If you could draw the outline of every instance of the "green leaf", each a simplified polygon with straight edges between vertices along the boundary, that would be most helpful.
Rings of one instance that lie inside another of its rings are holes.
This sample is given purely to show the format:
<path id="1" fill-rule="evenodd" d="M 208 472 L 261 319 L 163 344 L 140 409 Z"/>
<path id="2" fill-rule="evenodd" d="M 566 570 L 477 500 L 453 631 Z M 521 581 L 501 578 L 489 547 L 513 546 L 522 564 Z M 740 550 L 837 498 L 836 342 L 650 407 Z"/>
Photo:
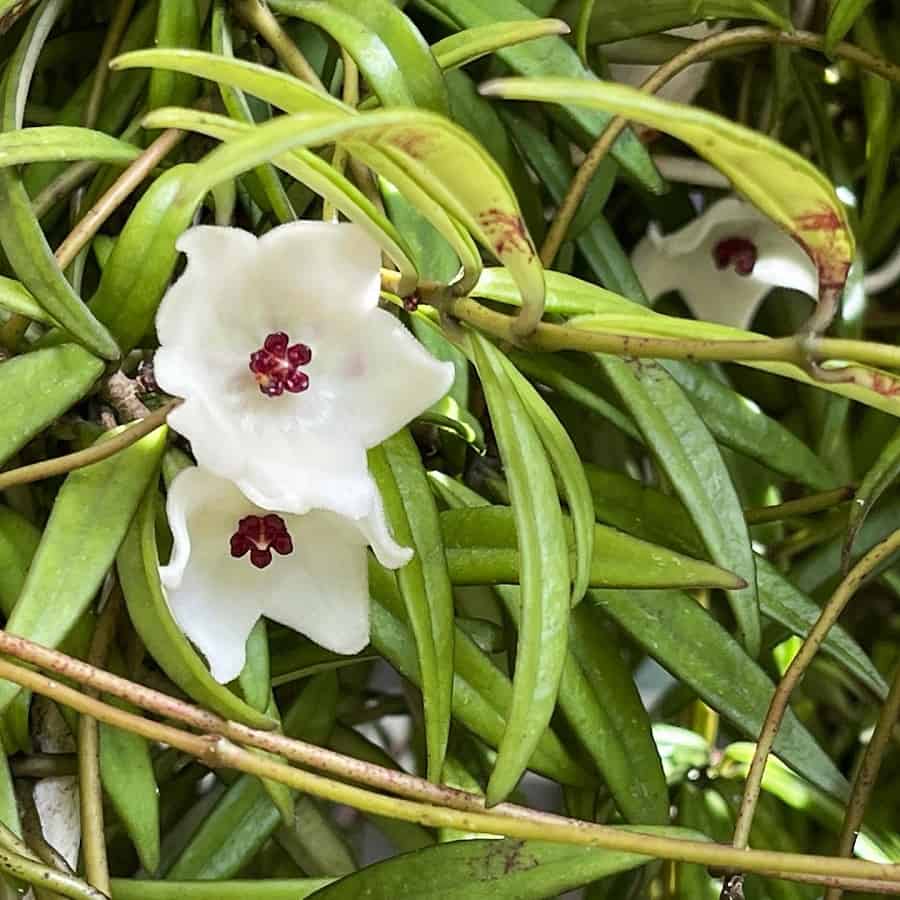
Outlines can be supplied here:
<path id="1" fill-rule="evenodd" d="M 135 159 L 140 152 L 139 148 L 97 131 L 85 128 L 62 126 L 46 126 L 21 129 L 13 132 L 0 133 L 0 168 L 10 167 L 39 162 L 58 161 L 94 160 L 99 162 L 126 163 Z"/>
<path id="2" fill-rule="evenodd" d="M 497 359 L 504 369 L 534 425 L 562 488 L 562 493 L 570 513 L 575 540 L 576 564 L 572 595 L 573 605 L 581 601 L 589 585 L 594 547 L 594 513 L 591 492 L 582 464 L 571 438 L 545 401 L 505 356 L 498 355 Z"/>
<path id="3" fill-rule="evenodd" d="M 882 449 L 866 474 L 850 506 L 850 511 L 842 556 L 842 566 L 845 573 L 849 568 L 854 543 L 870 512 L 879 499 L 893 484 L 900 473 L 900 428 Z"/>
<path id="4" fill-rule="evenodd" d="M 117 569 L 131 621 L 148 651 L 163 670 L 192 700 L 227 718 L 234 719 L 256 728 L 271 729 L 276 724 L 268 715 L 253 708 L 224 686 L 216 682 L 171 615 L 159 579 L 159 562 L 155 532 L 157 492 L 151 489 L 143 500 L 116 560 Z"/>
<path id="5" fill-rule="evenodd" d="M 542 318 L 544 289 L 543 270 L 514 194 L 501 168 L 468 133 L 434 113 L 408 110 L 380 111 L 355 115 L 340 102 L 311 90 L 300 82 L 261 66 L 190 51 L 139 51 L 118 57 L 113 67 L 125 68 L 143 65 L 177 69 L 231 84 L 291 112 L 332 111 L 335 120 L 284 117 L 259 126 L 236 151 L 223 159 L 242 159 L 223 168 L 222 147 L 204 160 L 201 177 L 206 188 L 224 179 L 234 164 L 239 172 L 299 146 L 339 142 L 390 181 L 392 172 L 400 169 L 435 203 L 444 208 L 500 259 L 514 276 L 523 299 L 520 326 L 527 331 Z M 152 113 L 144 123 L 149 128 L 168 124 L 167 117 Z M 387 163 L 391 171 L 382 170 Z"/>
<path id="6" fill-rule="evenodd" d="M 478 647 L 464 631 L 457 626 L 454 641 L 453 717 L 491 747 L 498 747 L 506 730 L 506 722 L 512 696 L 512 686 L 509 679 Z M 404 621 L 404 609 L 393 574 L 370 562 L 369 572 L 370 590 L 373 601 L 371 609 L 371 644 L 405 677 L 417 686 L 421 685 L 412 636 Z M 529 763 L 530 768 L 564 784 L 591 785 L 594 780 L 571 755 L 557 735 L 547 727 L 540 736 Z"/>
<path id="7" fill-rule="evenodd" d="M 539 738 L 548 725 L 554 709 L 566 654 L 570 582 L 567 560 L 567 544 L 558 497 L 550 463 L 535 425 L 506 373 L 499 350 L 475 332 L 469 337 L 474 359 L 484 393 L 510 489 L 520 562 L 521 620 L 511 701 L 506 728 L 486 793 L 489 806 L 501 801 L 512 791 L 524 771 Z"/>
<path id="8" fill-rule="evenodd" d="M 799 243 L 818 268 L 820 302 L 825 306 L 836 301 L 845 282 L 854 253 L 854 238 L 841 203 L 831 182 L 815 167 L 797 153 L 759 133 L 697 107 L 666 101 L 629 87 L 606 82 L 557 77 L 549 78 L 500 79 L 482 86 L 482 93 L 513 99 L 540 100 L 605 110 L 634 119 L 682 140 L 727 176 L 736 188 Z"/>
<path id="9" fill-rule="evenodd" d="M 106 459 L 70 473 L 59 492 L 18 600 L 6 625 L 6 631 L 55 649 L 72 629 L 93 600 L 115 557 L 148 484 L 157 473 L 168 430 L 162 426 L 125 449 Z M 21 689 L 18 685 L 4 681 L 0 683 L 0 710 L 6 709 Z"/>
<path id="10" fill-rule="evenodd" d="M 40 531 L 22 515 L 0 504 L 0 609 L 3 613 L 4 617 L 8 618 L 25 582 L 27 572 L 40 541 Z"/>
<path id="11" fill-rule="evenodd" d="M 348 900 L 369 894 L 380 897 L 409 896 L 410 885 L 416 885 L 415 896 L 421 900 L 478 900 L 503 896 L 526 900 L 557 896 L 593 881 L 643 865 L 649 858 L 636 854 L 535 841 L 476 839 L 451 842 L 381 862 L 336 882 L 313 895 L 318 900 Z M 681 830 L 653 828 L 653 834 L 676 834 Z"/>
<path id="12" fill-rule="evenodd" d="M 754 562 L 749 534 L 739 499 L 718 448 L 699 416 L 681 390 L 660 365 L 648 360 L 625 361 L 611 357 L 599 357 L 602 366 L 638 425 L 659 466 L 668 476 L 675 491 L 689 511 L 713 561 L 744 579 L 746 587 L 728 593 L 728 600 L 734 613 L 742 640 L 750 655 L 756 657 L 760 648 L 760 626 Z"/>
<path id="13" fill-rule="evenodd" d="M 765 0 L 675 0 L 645 0 L 638 7 L 627 0 L 613 0 L 595 7 L 587 25 L 587 40 L 591 43 L 607 43 L 694 24 L 705 20 L 726 19 L 741 19 L 762 20 L 780 29 L 791 30 L 791 21 L 774 9 L 774 4 Z M 563 15 L 567 18 L 575 14 L 578 0 L 569 0 L 563 7 Z"/>
<path id="14" fill-rule="evenodd" d="M 414 286 L 418 276 L 406 241 L 390 221 L 347 179 L 315 153 L 302 149 L 274 157 L 272 163 L 323 197 L 351 220 L 361 226 L 373 237 L 396 264 L 407 282 Z M 181 122 L 182 127 L 225 141 L 233 140 L 251 133 L 252 124 L 209 113 L 189 111 Z"/>
<path id="15" fill-rule="evenodd" d="M 103 788 L 112 803 L 117 815 L 124 825 L 137 851 L 142 867 L 149 872 L 155 872 L 159 864 L 160 852 L 159 793 L 154 773 L 149 741 L 141 736 L 101 722 L 99 726 L 99 745 L 100 768 Z M 137 708 L 118 699 L 106 696 L 105 701 L 133 713 L 140 713 Z M 125 668 L 120 663 L 117 667 L 121 671 Z"/>
<path id="16" fill-rule="evenodd" d="M 448 111 L 448 98 L 440 69 L 425 40 L 409 18 L 388 0 L 367 0 L 366 4 L 352 0 L 329 0 L 328 4 L 317 0 L 270 0 L 271 7 L 279 12 L 300 18 L 317 25 L 332 36 L 352 57 L 374 92 L 385 106 L 416 106 L 446 115 Z"/>
<path id="17" fill-rule="evenodd" d="M 530 77 L 559 76 L 564 75 L 590 84 L 594 79 L 593 75 L 581 62 L 575 50 L 561 36 L 549 36 L 543 39 L 496 50 L 498 58 L 517 74 Z M 518 0 L 427 0 L 427 5 L 443 13 L 460 29 L 469 29 L 509 21 L 533 21 L 540 17 Z M 626 130 L 617 140 L 612 151 L 614 159 L 651 191 L 660 192 L 663 184 L 646 150 L 630 130 Z M 610 120 L 610 116 L 591 110 L 580 109 L 574 104 L 565 109 L 565 122 L 591 142 L 600 134 Z M 417 5 L 427 6 L 416 0 Z"/>
<path id="18" fill-rule="evenodd" d="M 722 444 L 815 491 L 832 489 L 836 483 L 835 476 L 817 455 L 788 429 L 766 414 L 752 400 L 737 393 L 702 366 L 673 360 L 667 360 L 660 363 L 685 392 L 714 437 Z"/>
<path id="19" fill-rule="evenodd" d="M 832 53 L 836 44 L 844 38 L 853 26 L 856 21 L 864 12 L 872 0 L 833 0 L 829 13 L 825 37 L 825 49 L 827 53 Z"/>
<path id="20" fill-rule="evenodd" d="M 416 551 L 411 560 L 397 571 L 396 577 L 415 639 L 422 685 L 428 754 L 428 777 L 435 782 L 440 780 L 449 734 L 452 698 L 454 618 L 453 593 L 444 552 L 437 510 L 418 450 L 408 430 L 404 429 L 369 452 L 369 464 L 382 496 L 389 525 L 397 542 Z"/>
<path id="21" fill-rule="evenodd" d="M 765 558 L 757 556 L 756 560 L 761 609 L 766 617 L 786 627 L 794 634 L 805 638 L 821 614 L 821 608 L 784 576 Z M 821 647 L 821 652 L 832 659 L 882 701 L 886 696 L 888 688 L 884 680 L 865 652 L 849 633 L 839 625 L 835 625 L 829 631 Z"/>
<path id="22" fill-rule="evenodd" d="M 53 324 L 51 319 L 45 311 L 19 281 L 0 276 L 0 307 L 12 313 L 18 314 L 43 324 Z"/>
<path id="23" fill-rule="evenodd" d="M 112 883 L 113 900 L 170 900 L 173 896 L 186 900 L 245 900 L 252 896 L 254 900 L 304 900 L 334 880 L 330 878 L 273 879 L 233 881 L 159 881 L 113 878 Z"/>
<path id="24" fill-rule="evenodd" d="M 259 778 L 244 774 L 231 781 L 228 788 L 193 834 L 166 875 L 167 879 L 214 880 L 232 877 L 247 866 L 265 843 L 274 836 L 280 842 L 287 829 L 278 829 L 282 818 Z M 284 731 L 288 736 L 321 745 L 326 744 L 333 729 L 338 698 L 338 685 L 333 673 L 325 673 L 309 680 L 296 697 L 284 717 Z M 349 868 L 342 866 L 332 874 L 353 870 L 352 861 Z"/>
<path id="25" fill-rule="evenodd" d="M 271 165 L 267 163 L 257 168 L 254 172 L 260 183 L 271 208 L 280 222 L 288 222 L 297 217 L 280 179 Z M 212 11 L 211 34 L 211 51 L 219 56 L 233 57 L 232 37 L 228 22 L 225 0 L 215 0 Z M 239 89 L 223 84 L 218 84 L 219 92 L 226 110 L 231 121 L 251 125 L 255 124 L 255 119 L 245 95 Z"/>
<path id="26" fill-rule="evenodd" d="M 0 363 L 0 462 L 2 464 L 56 419 L 86 395 L 103 372 L 103 362 L 75 344 L 65 344 L 58 347 L 26 353 Z"/>
<path id="27" fill-rule="evenodd" d="M 161 48 L 195 48 L 199 45 L 201 24 L 197 0 L 158 0 L 157 24 L 154 45 Z M 149 109 L 172 105 L 187 105 L 191 103 L 197 92 L 195 79 L 171 72 L 157 71 L 150 74 L 147 100 Z"/>
<path id="28" fill-rule="evenodd" d="M 766 674 L 732 637 L 690 596 L 676 592 L 636 591 L 590 592 L 589 597 L 665 668 L 699 695 L 707 704 L 726 718 L 743 733 L 755 740 L 766 716 L 774 688 Z M 775 754 L 802 776 L 836 798 L 845 799 L 848 792 L 846 779 L 789 708 L 774 745 Z"/>
<path id="29" fill-rule="evenodd" d="M 32 208 L 30 198 L 16 169 L 0 168 L 0 243 L 17 277 L 41 305 L 50 317 L 68 331 L 74 339 L 103 358 L 116 359 L 120 352 L 112 337 L 88 310 L 66 280 L 55 259 Z M 16 51 L 7 63 L 5 76 L 0 87 L 0 132 L 16 132 L 22 128 L 24 105 L 37 57 L 64 4 L 59 0 L 50 0 L 32 17 Z"/>
<path id="30" fill-rule="evenodd" d="M 668 821 L 668 793 L 661 763 L 651 731 L 650 722 L 629 669 L 615 642 L 617 636 L 599 618 L 589 604 L 582 604 L 572 611 L 569 627 L 568 650 L 559 689 L 559 707 L 606 782 L 622 814 L 629 821 L 660 825 Z M 453 508 L 483 508 L 488 502 L 464 485 L 439 473 L 432 473 L 431 478 L 440 496 Z M 518 626 L 521 603 L 518 590 L 501 586 L 497 591 L 509 614 Z"/>
<path id="31" fill-rule="evenodd" d="M 548 36 L 569 34 L 570 28 L 562 19 L 547 18 L 530 21 L 517 20 L 495 22 L 463 30 L 444 38 L 432 45 L 431 50 L 440 68 L 445 71 L 464 66 L 484 56 L 502 49 Z"/>
<path id="32" fill-rule="evenodd" d="M 658 545 L 635 538 L 614 529 L 596 524 L 590 580 L 593 587 L 626 587 L 641 588 L 680 587 L 687 588 L 714 587 L 732 590 L 742 587 L 745 583 L 735 575 L 709 563 L 687 557 Z M 441 524 L 451 578 L 457 585 L 518 583 L 520 574 L 516 524 L 513 512 L 509 507 L 496 506 L 472 511 L 451 510 L 441 513 Z M 571 529 L 567 527 L 567 537 L 570 541 Z"/>

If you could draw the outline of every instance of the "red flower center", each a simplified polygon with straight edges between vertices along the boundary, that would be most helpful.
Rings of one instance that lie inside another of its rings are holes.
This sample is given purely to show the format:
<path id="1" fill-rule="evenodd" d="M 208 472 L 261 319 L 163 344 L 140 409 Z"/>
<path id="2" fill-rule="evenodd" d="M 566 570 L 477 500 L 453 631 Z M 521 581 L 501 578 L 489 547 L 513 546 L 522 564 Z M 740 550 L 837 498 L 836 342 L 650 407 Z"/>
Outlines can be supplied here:
<path id="1" fill-rule="evenodd" d="M 290 554 L 293 550 L 293 543 L 284 521 L 280 516 L 273 514 L 263 516 L 249 515 L 240 519 L 235 532 L 230 539 L 230 552 L 232 557 L 240 558 L 249 553 L 250 561 L 255 567 L 262 569 L 272 563 L 272 550 L 281 555 Z"/>
<path id="2" fill-rule="evenodd" d="M 738 236 L 732 236 L 719 241 L 715 246 L 713 252 L 715 263 L 718 269 L 733 268 L 736 274 L 743 276 L 748 276 L 752 274 L 757 258 L 757 249 L 753 242 L 746 238 Z"/>
<path id="3" fill-rule="evenodd" d="M 285 391 L 292 393 L 301 393 L 309 388 L 309 376 L 300 370 L 312 360 L 312 352 L 309 346 L 303 343 L 290 344 L 289 336 L 284 332 L 275 332 L 267 336 L 262 347 L 250 355 L 249 368 L 253 374 L 261 392 L 270 397 L 280 396 Z"/>

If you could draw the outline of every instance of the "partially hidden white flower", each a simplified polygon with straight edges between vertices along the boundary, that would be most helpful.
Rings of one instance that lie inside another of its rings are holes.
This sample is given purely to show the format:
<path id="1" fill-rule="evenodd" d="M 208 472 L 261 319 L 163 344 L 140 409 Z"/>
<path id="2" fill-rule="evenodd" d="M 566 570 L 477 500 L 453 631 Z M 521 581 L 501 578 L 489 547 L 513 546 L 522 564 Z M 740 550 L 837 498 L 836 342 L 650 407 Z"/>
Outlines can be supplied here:
<path id="1" fill-rule="evenodd" d="M 369 602 L 366 546 L 369 540 L 358 522 L 330 511 L 314 510 L 304 514 L 274 513 L 253 503 L 232 483 L 199 466 L 182 470 L 171 483 L 166 508 L 174 542 L 170 562 L 159 569 L 169 608 L 181 629 L 205 655 L 215 678 L 223 684 L 235 678 L 244 666 L 247 636 L 261 615 L 302 633 L 325 648 L 341 654 L 353 654 L 363 649 L 369 641 Z M 413 553 L 403 550 L 402 562 L 407 562 Z"/>
<path id="2" fill-rule="evenodd" d="M 654 223 L 632 253 L 632 264 L 651 303 L 669 291 L 678 291 L 695 318 L 747 329 L 763 299 L 773 287 L 785 287 L 801 291 L 815 299 L 818 294 L 818 275 L 814 264 L 796 241 L 748 202 L 731 195 L 714 203 L 695 220 L 676 232 L 663 236 Z"/>
<path id="3" fill-rule="evenodd" d="M 659 97 L 683 103 L 690 103 L 703 87 L 711 62 L 699 62 L 688 66 L 673 77 L 655 94 Z M 628 63 L 610 63 L 609 68 L 611 79 L 637 88 L 658 69 L 658 65 L 651 65 Z M 669 30 L 666 34 L 699 40 L 721 29 L 721 25 L 712 26 L 707 20 L 698 23 Z"/>
<path id="4" fill-rule="evenodd" d="M 355 225 L 301 221 L 277 227 L 260 238 L 240 229 L 204 226 L 189 229 L 179 240 L 177 247 L 188 255 L 187 269 L 162 299 L 156 322 L 160 346 L 155 359 L 155 377 L 162 389 L 185 400 L 168 416 L 170 425 L 190 440 L 197 463 L 234 482 L 252 503 L 265 510 L 302 514 L 314 509 L 328 510 L 352 519 L 372 545 L 381 562 L 394 568 L 407 558 L 388 531 L 377 489 L 367 469 L 366 449 L 375 446 L 441 398 L 452 384 L 453 365 L 436 361 L 392 314 L 377 308 L 380 288 L 380 250 L 364 231 Z"/>

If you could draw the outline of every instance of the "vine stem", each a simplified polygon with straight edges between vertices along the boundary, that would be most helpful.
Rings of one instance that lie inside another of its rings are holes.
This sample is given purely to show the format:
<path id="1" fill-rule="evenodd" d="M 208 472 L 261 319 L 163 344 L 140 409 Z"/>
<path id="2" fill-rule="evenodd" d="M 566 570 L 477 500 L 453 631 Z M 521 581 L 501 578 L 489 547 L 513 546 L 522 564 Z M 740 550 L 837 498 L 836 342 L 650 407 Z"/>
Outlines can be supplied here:
<path id="1" fill-rule="evenodd" d="M 837 855 L 850 857 L 863 820 L 864 814 L 876 782 L 886 750 L 891 738 L 894 726 L 900 716 L 900 668 L 898 668 L 870 740 L 864 752 L 862 760 L 854 778 L 838 842 Z M 846 885 L 829 887 L 823 900 L 840 900 L 843 890 L 851 889 Z"/>
<path id="2" fill-rule="evenodd" d="M 320 91 L 326 92 L 323 84 L 318 75 L 294 42 L 281 26 L 266 4 L 260 0 L 236 0 L 233 5 L 234 9 L 245 22 L 260 34 L 291 74 Z"/>
<path id="3" fill-rule="evenodd" d="M 649 94 L 656 93 L 672 78 L 689 65 L 723 51 L 759 44 L 776 44 L 824 51 L 825 39 L 823 35 L 802 31 L 789 33 L 761 26 L 752 26 L 728 30 L 699 40 L 660 66 L 641 84 L 640 89 Z M 551 266 L 562 244 L 595 171 L 627 124 L 628 119 L 618 116 L 611 120 L 585 157 L 572 180 L 541 247 L 540 256 L 545 268 Z M 846 42 L 840 42 L 833 50 L 834 56 L 852 61 L 872 72 L 892 81 L 900 81 L 900 67 Z"/>
<path id="4" fill-rule="evenodd" d="M 780 878 L 827 884 L 845 879 L 867 890 L 870 881 L 900 895 L 900 865 L 761 850 L 740 850 L 724 845 L 600 825 L 503 803 L 486 812 L 482 797 L 430 784 L 423 780 L 266 732 L 261 732 L 224 720 L 205 711 L 0 630 L 1 651 L 135 703 L 175 719 L 210 726 L 202 736 L 139 716 L 98 700 L 45 675 L 0 658 L 0 676 L 108 724 L 169 745 L 194 756 L 210 766 L 224 766 L 272 780 L 332 802 L 346 804 L 369 813 L 430 826 L 595 847 L 701 864 L 722 869 L 738 867 Z M 444 805 L 413 801 L 378 793 L 288 765 L 238 746 L 224 735 L 256 739 L 255 745 L 281 755 L 303 756 L 306 766 L 322 768 L 318 763 L 327 758 L 343 778 L 358 779 L 359 774 L 392 792 L 411 792 Z"/>
<path id="5" fill-rule="evenodd" d="M 56 250 L 55 255 L 60 268 L 65 269 L 96 234 L 100 227 L 172 149 L 186 137 L 186 132 L 175 129 L 168 129 L 161 134 L 126 168 L 114 183 L 80 220 Z"/>
<path id="6" fill-rule="evenodd" d="M 832 338 L 818 338 L 809 345 L 800 337 L 770 338 L 762 337 L 752 340 L 681 339 L 610 333 L 542 322 L 528 338 L 519 338 L 513 330 L 514 317 L 497 312 L 469 298 L 457 298 L 446 303 L 446 309 L 453 317 L 467 322 L 481 331 L 525 349 L 549 352 L 565 350 L 606 353 L 620 356 L 717 361 L 783 362 L 805 367 L 806 359 L 823 360 L 836 359 L 884 368 L 900 368 L 900 347 L 880 343 Z"/>
<path id="7" fill-rule="evenodd" d="M 97 720 L 87 715 L 80 715 L 78 723 L 78 756 L 80 813 L 86 881 L 105 894 L 110 895 L 110 880 L 104 828 L 103 795 L 100 771 L 99 729 Z M 116 584 L 96 625 L 88 656 L 89 664 L 102 668 L 114 637 L 119 608 L 120 590 Z M 97 698 L 98 694 L 88 689 L 87 695 Z"/>
<path id="8" fill-rule="evenodd" d="M 121 0 L 111 20 L 98 58 L 90 93 L 85 108 L 83 123 L 87 128 L 94 128 L 98 118 L 109 75 L 109 63 L 115 54 L 125 33 L 135 5 L 135 0 Z"/>
<path id="9" fill-rule="evenodd" d="M 791 695 L 801 680 L 829 631 L 859 587 L 883 561 L 900 549 L 900 528 L 868 552 L 851 570 L 828 601 L 785 673 L 774 693 L 759 736 L 747 777 L 741 805 L 736 821 L 733 842 L 734 849 L 743 849 L 747 847 L 767 761 L 787 709 Z"/>
<path id="10" fill-rule="evenodd" d="M 853 498 L 855 494 L 855 487 L 847 485 L 831 490 L 813 494 L 776 505 L 748 508 L 744 512 L 745 519 L 748 525 L 780 521 L 793 517 L 804 516 L 823 511 L 843 503 Z"/>
<path id="11" fill-rule="evenodd" d="M 103 460 L 130 446 L 165 423 L 166 417 L 182 401 L 176 400 L 131 425 L 119 434 L 85 449 L 0 473 L 0 491 L 19 485 L 70 472 Z"/>

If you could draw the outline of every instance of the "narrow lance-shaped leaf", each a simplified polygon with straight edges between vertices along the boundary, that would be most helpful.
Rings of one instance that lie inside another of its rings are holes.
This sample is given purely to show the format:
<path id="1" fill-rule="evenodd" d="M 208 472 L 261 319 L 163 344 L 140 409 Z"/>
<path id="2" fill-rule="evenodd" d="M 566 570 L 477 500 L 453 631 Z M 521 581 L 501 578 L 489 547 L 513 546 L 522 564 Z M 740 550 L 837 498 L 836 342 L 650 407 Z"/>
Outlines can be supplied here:
<path id="1" fill-rule="evenodd" d="M 572 612 L 569 629 L 568 651 L 559 690 L 559 706 L 574 732 L 603 776 L 622 814 L 628 821 L 662 825 L 668 821 L 668 791 L 659 755 L 651 731 L 650 722 L 627 665 L 615 645 L 618 634 L 613 627 L 606 627 L 590 604 L 581 604 Z M 465 485 L 439 472 L 430 476 L 437 493 L 453 509 L 490 508 L 486 500 Z M 508 585 L 496 588 L 511 618 L 519 624 L 521 602 L 518 590 Z"/>
<path id="2" fill-rule="evenodd" d="M 595 591 L 587 596 L 615 621 L 668 671 L 698 694 L 705 702 L 751 738 L 758 737 L 775 688 L 764 671 L 694 598 L 682 593 L 649 591 Z M 774 744 L 774 753 L 801 775 L 836 798 L 845 798 L 849 789 L 845 778 L 790 708 Z"/>
<path id="3" fill-rule="evenodd" d="M 412 21 L 389 0 L 367 0 L 366 4 L 352 0 L 330 0 L 329 4 L 313 0 L 270 0 L 270 4 L 276 11 L 303 19 L 319 26 L 333 37 L 353 58 L 371 87 L 386 106 L 395 105 L 415 106 L 447 115 L 448 99 L 441 71 L 426 42 Z"/>
<path id="4" fill-rule="evenodd" d="M 572 592 L 573 606 L 580 601 L 588 587 L 594 546 L 594 513 L 591 492 L 582 464 L 571 438 L 550 408 L 537 391 L 505 356 L 497 356 L 499 360 L 532 420 L 562 488 L 572 521 L 576 548 L 576 569 Z"/>
<path id="5" fill-rule="evenodd" d="M 65 344 L 58 347 L 27 353 L 0 363 L 0 464 L 5 462 L 24 445 L 82 398 L 98 379 L 104 369 L 103 362 L 76 344 Z"/>
<path id="6" fill-rule="evenodd" d="M 865 476 L 851 505 L 846 537 L 842 553 L 842 564 L 844 571 L 848 570 L 855 541 L 872 508 L 878 500 L 900 475 L 900 428 L 883 448 Z"/>
<path id="7" fill-rule="evenodd" d="M 356 144 L 392 155 L 431 198 L 457 219 L 509 269 L 519 286 L 523 302 L 518 327 L 529 332 L 542 317 L 544 290 L 543 269 L 512 190 L 501 168 L 467 132 L 442 117 L 424 111 L 398 110 L 354 115 L 344 104 L 316 93 L 298 81 L 264 67 L 196 52 L 151 50 L 125 54 L 113 62 L 116 69 L 145 66 L 176 69 L 227 82 L 291 112 L 327 111 L 353 120 L 335 124 L 333 135 L 319 142 L 343 141 L 352 154 Z M 280 128 L 299 133 L 301 121 L 283 122 L 275 121 L 258 126 L 274 138 Z M 316 142 L 299 139 L 287 149 Z M 160 119 L 148 118 L 148 128 L 160 123 Z"/>
<path id="8" fill-rule="evenodd" d="M 560 19 L 547 18 L 530 21 L 513 20 L 497 22 L 466 29 L 446 37 L 432 45 L 431 50 L 440 68 L 445 71 L 464 66 L 482 57 L 503 48 L 548 36 L 568 34 L 570 29 L 567 23 Z"/>
<path id="9" fill-rule="evenodd" d="M 70 473 L 58 495 L 20 596 L 6 626 L 7 631 L 49 647 L 57 647 L 75 625 L 92 601 L 111 565 L 150 480 L 156 474 L 165 444 L 167 429 L 163 427 L 152 432 L 131 446 L 106 459 Z M 5 709 L 22 688 L 12 682 L 2 681 L 0 685 L 0 710 Z"/>
<path id="10" fill-rule="evenodd" d="M 470 339 L 475 364 L 481 380 L 511 492 L 513 514 L 516 521 L 521 569 L 521 620 L 511 702 L 507 724 L 486 793 L 489 805 L 500 801 L 512 791 L 527 766 L 537 742 L 553 715 L 566 652 L 570 589 L 566 542 L 559 501 L 550 465 L 539 435 L 500 362 L 498 349 L 475 332 Z"/>
<path id="11" fill-rule="evenodd" d="M 825 50 L 829 53 L 833 52 L 835 45 L 845 37 L 856 21 L 865 11 L 873 0 L 834 0 L 830 8 L 826 31 Z"/>
<path id="12" fill-rule="evenodd" d="M 643 123 L 682 140 L 731 179 L 734 186 L 798 242 L 816 265 L 819 275 L 819 308 L 815 318 L 818 329 L 830 323 L 854 256 L 854 238 L 842 205 L 827 177 L 799 154 L 759 133 L 697 107 L 663 100 L 624 85 L 565 78 L 535 79 L 501 79 L 482 86 L 482 93 L 512 99 L 541 100 L 607 110 Z"/>
<path id="13" fill-rule="evenodd" d="M 40 162 L 61 161 L 94 160 L 99 162 L 126 163 L 135 159 L 141 151 L 136 146 L 91 129 L 63 126 L 44 126 L 22 129 L 12 132 L 0 133 L 0 168 Z"/>
<path id="14" fill-rule="evenodd" d="M 649 858 L 637 854 L 575 847 L 534 841 L 475 839 L 450 842 L 384 861 L 329 885 L 313 895 L 318 900 L 350 900 L 366 894 L 382 897 L 409 896 L 409 885 L 416 885 L 415 896 L 421 900 L 486 900 L 500 896 L 514 897 L 518 900 L 537 900 L 558 895 L 604 877 L 643 865 Z M 653 829 L 654 833 L 666 833 L 665 829 Z M 668 833 L 677 834 L 680 829 L 670 829 Z"/>
<path id="15" fill-rule="evenodd" d="M 118 358 L 119 350 L 111 335 L 93 316 L 66 280 L 55 259 L 32 208 L 31 201 L 20 174 L 15 168 L 2 168 L 0 172 L 0 243 L 16 275 L 52 318 L 68 331 L 73 338 L 100 356 L 109 359 Z M 7 62 L 5 75 L 0 86 L 0 132 L 15 132 L 21 129 L 24 116 L 24 106 L 37 58 L 52 28 L 65 5 L 61 0 L 48 0 L 32 18 L 15 52 Z"/>
<path id="16" fill-rule="evenodd" d="M 422 682 L 429 778 L 439 782 L 446 752 L 451 716 L 454 643 L 454 612 L 452 588 L 444 554 L 437 511 L 417 448 L 408 430 L 403 430 L 369 452 L 369 461 L 384 502 L 389 524 L 396 541 L 415 550 L 413 558 L 396 572 L 396 577 L 416 643 Z"/>
<path id="17" fill-rule="evenodd" d="M 661 366 L 649 360 L 637 360 L 630 363 L 613 357 L 599 357 L 602 366 L 634 418 L 659 465 L 671 479 L 674 489 L 690 513 L 712 559 L 745 580 L 746 584 L 741 589 L 728 592 L 728 600 L 734 613 L 742 641 L 753 658 L 759 653 L 761 633 L 754 562 L 749 534 L 738 497 L 719 450 L 703 422 L 681 390 Z"/>
<path id="18" fill-rule="evenodd" d="M 561 36 L 549 36 L 538 41 L 501 48 L 496 51 L 498 59 L 519 75 L 533 77 L 564 75 L 588 84 L 595 80 L 595 76 L 582 63 L 575 50 Z M 420 5 L 428 11 L 443 13 L 459 29 L 469 29 L 513 20 L 529 22 L 539 18 L 539 13 L 533 11 L 533 2 L 524 3 L 519 0 L 422 0 Z M 615 143 L 611 153 L 619 164 L 650 190 L 660 192 L 663 188 L 663 183 L 646 150 L 631 130 L 627 130 Z M 564 123 L 582 139 L 592 142 L 608 124 L 610 118 L 606 113 L 580 108 L 574 104 L 566 107 L 563 117 Z M 550 12 L 548 7 L 542 13 Z"/>

